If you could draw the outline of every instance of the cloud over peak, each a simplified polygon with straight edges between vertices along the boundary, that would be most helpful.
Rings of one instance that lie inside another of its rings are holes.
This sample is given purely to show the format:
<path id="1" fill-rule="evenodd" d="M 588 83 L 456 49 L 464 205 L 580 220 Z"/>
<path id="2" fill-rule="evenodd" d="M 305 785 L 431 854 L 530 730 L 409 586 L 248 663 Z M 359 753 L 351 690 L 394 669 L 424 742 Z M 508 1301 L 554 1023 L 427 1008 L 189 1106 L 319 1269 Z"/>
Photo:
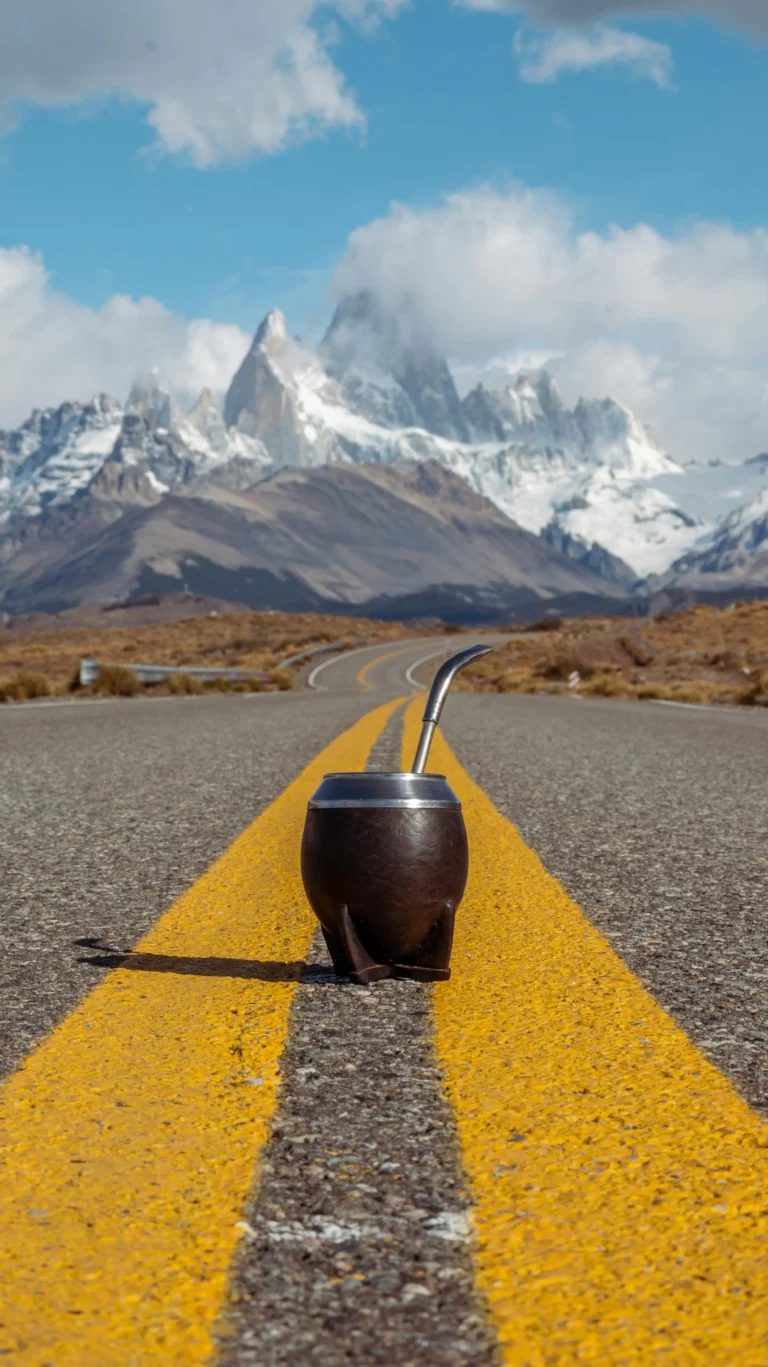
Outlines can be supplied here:
<path id="1" fill-rule="evenodd" d="M 354 231 L 338 270 L 335 289 L 342 294 L 367 288 L 389 300 L 410 299 L 440 346 L 456 360 L 465 376 L 479 375 L 493 357 L 528 352 L 550 354 L 569 397 L 614 395 L 636 409 L 678 456 L 746 457 L 765 447 L 768 428 L 768 231 L 738 232 L 728 224 L 701 222 L 670 236 L 644 224 L 597 233 L 578 231 L 565 201 L 552 192 L 518 185 L 502 191 L 490 185 L 449 195 L 437 206 L 421 211 L 394 204 L 388 215 Z"/>

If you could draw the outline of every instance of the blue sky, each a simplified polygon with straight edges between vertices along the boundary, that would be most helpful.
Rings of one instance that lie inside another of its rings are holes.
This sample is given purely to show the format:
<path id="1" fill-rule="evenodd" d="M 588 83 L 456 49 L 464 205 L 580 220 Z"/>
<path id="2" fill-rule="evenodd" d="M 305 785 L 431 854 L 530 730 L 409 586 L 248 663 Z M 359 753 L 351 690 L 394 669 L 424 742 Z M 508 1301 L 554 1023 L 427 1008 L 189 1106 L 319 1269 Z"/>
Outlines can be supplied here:
<path id="1" fill-rule="evenodd" d="M 571 199 L 583 225 L 597 229 L 644 220 L 667 232 L 690 219 L 726 219 L 743 228 L 768 221 L 768 178 L 765 174 L 767 52 L 740 35 L 726 34 L 704 20 L 631 24 L 633 30 L 674 48 L 676 94 L 615 69 L 565 76 L 549 85 L 522 82 L 511 49 L 516 23 L 504 14 L 453 9 L 441 0 L 418 0 L 412 8 L 368 38 L 347 26 L 333 54 L 366 115 L 367 129 L 334 131 L 277 155 L 254 154 L 243 164 L 196 170 L 179 158 L 142 156 L 151 139 L 142 107 L 106 100 L 75 110 L 29 110 L 5 143 L 0 178 L 3 245 L 25 243 L 42 252 L 60 290 L 95 307 L 116 290 L 153 295 L 177 312 L 231 320 L 250 330 L 273 303 L 285 307 L 298 329 L 322 315 L 330 276 L 350 230 L 386 212 L 392 199 L 416 205 L 434 203 L 444 192 L 486 181 L 555 187 Z"/>
<path id="2" fill-rule="evenodd" d="M 768 220 L 765 162 L 768 48 L 746 24 L 734 32 L 686 10 L 688 0 L 652 1 L 629 16 L 611 14 L 609 0 L 582 0 L 596 15 L 577 34 L 629 34 L 666 58 L 669 80 L 657 83 L 650 61 L 599 63 L 537 82 L 524 78 L 513 41 L 547 43 L 574 30 L 537 24 L 539 7 L 557 11 L 559 0 L 533 0 L 527 16 L 510 0 L 465 0 L 473 9 L 439 0 L 346 0 L 346 8 L 318 9 L 307 0 L 292 0 L 295 23 L 326 37 L 332 23 L 337 36 L 325 49 L 337 87 L 322 95 L 310 132 L 289 125 L 283 146 L 260 150 L 275 139 L 261 122 L 235 156 L 193 152 L 180 134 L 181 152 L 170 152 L 178 115 L 163 115 L 160 152 L 146 115 L 169 93 L 178 106 L 188 100 L 197 129 L 209 118 L 192 54 L 181 77 L 163 72 L 163 33 L 147 47 L 146 74 L 139 55 L 124 69 L 109 47 L 122 41 L 105 30 L 79 76 L 56 72 L 56 33 L 44 61 L 30 43 L 0 60 L 0 93 L 14 109 L 16 125 L 3 138 L 0 166 L 0 249 L 27 247 L 44 261 L 47 280 L 26 286 L 66 304 L 84 327 L 117 296 L 150 297 L 178 322 L 198 318 L 252 332 L 268 307 L 283 306 L 294 329 L 315 336 L 327 317 L 331 284 L 351 233 L 376 220 L 390 221 L 390 204 L 399 202 L 440 237 L 445 196 L 545 188 L 570 218 L 562 249 L 591 232 L 608 242 L 613 224 L 632 234 L 645 223 L 661 236 L 680 276 L 708 285 L 724 258 L 728 300 L 750 293 L 752 274 L 729 274 L 742 248 L 752 260 L 757 301 L 764 286 L 761 233 Z M 476 319 L 469 330 L 474 341 L 458 362 L 479 369 L 502 351 L 539 347 L 571 358 L 562 364 L 564 386 L 601 391 L 600 372 L 583 358 L 604 337 L 601 325 L 576 325 L 576 304 L 564 306 L 562 324 L 545 298 L 546 330 L 536 327 L 535 300 L 527 299 L 516 324 L 518 296 L 510 291 L 508 342 L 496 320 L 486 333 Z M 668 425 L 676 442 L 682 430 L 657 403 L 673 368 L 684 365 L 689 386 L 696 348 L 690 340 L 709 315 L 639 317 L 635 304 L 607 339 L 666 367 L 648 401 L 650 420 Z M 747 451 L 763 420 L 765 338 L 753 336 L 753 319 L 739 314 L 725 340 L 707 351 L 708 365 L 727 365 L 737 402 L 752 404 Z M 225 16 L 221 53 L 201 62 L 209 107 L 221 97 L 209 69 L 220 68 L 222 88 L 248 80 L 248 55 L 228 71 Z M 730 224 L 734 238 L 699 251 L 700 224 Z M 37 21 L 52 0 L 8 0 L 18 31 L 28 10 Z M 90 0 L 58 0 L 71 26 L 87 22 Z M 456 354 L 462 319 L 446 322 L 436 307 L 447 349 Z M 625 401 L 642 402 L 650 380 L 627 377 Z M 40 403 L 55 400 L 49 357 L 41 368 Z M 402 253 L 401 233 L 377 236 L 377 251 Z M 127 330 L 125 366 L 135 364 L 137 318 Z M 621 363 L 602 365 L 606 381 L 632 370 L 623 351 Z M 267 80 L 269 32 L 252 83 Z M 82 365 L 91 365 L 100 348 L 90 339 Z M 15 404 L 0 392 L 0 422 Z M 194 0 L 193 10 L 217 12 L 206 0 Z M 167 0 L 171 38 L 177 0 Z M 26 404 L 35 381 L 17 387 Z M 747 16 L 754 0 L 735 0 Z M 682 239 L 690 247 L 683 259 L 675 248 Z M 573 285 L 571 264 L 562 297 Z M 733 336 L 743 322 L 744 344 Z"/>

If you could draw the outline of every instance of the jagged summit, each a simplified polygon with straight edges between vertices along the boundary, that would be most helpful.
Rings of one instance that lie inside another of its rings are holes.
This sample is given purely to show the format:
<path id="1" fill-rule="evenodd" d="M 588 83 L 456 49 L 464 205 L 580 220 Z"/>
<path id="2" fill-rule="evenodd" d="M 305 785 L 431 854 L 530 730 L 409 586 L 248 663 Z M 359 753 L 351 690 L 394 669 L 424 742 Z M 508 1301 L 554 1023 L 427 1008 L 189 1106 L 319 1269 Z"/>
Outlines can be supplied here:
<path id="1" fill-rule="evenodd" d="M 204 387 L 201 392 L 196 402 L 186 415 L 185 424 L 192 427 L 216 450 L 221 450 L 226 441 L 226 425 L 222 414 L 215 402 L 213 394 L 210 388 Z"/>
<path id="2" fill-rule="evenodd" d="M 565 408 L 563 399 L 555 380 L 547 370 L 522 373 L 504 391 L 511 410 L 516 413 L 520 425 L 540 423 L 543 419 L 554 423 Z"/>
<path id="3" fill-rule="evenodd" d="M 329 442 L 324 445 L 316 422 L 326 404 L 344 406 L 344 394 L 324 369 L 318 357 L 288 334 L 283 313 L 273 309 L 260 325 L 250 349 L 233 378 L 224 402 L 225 424 L 265 443 L 275 465 L 302 465 L 323 463 L 329 456 Z"/>
<path id="4" fill-rule="evenodd" d="M 231 491 L 247 489 L 283 466 L 307 468 L 342 462 L 359 465 L 436 462 L 529 531 L 566 547 L 569 557 L 588 553 L 607 580 L 662 572 L 708 529 L 681 511 L 671 495 L 651 485 L 658 478 L 678 479 L 685 474 L 630 411 L 614 400 L 581 400 L 572 408 L 565 403 L 551 374 L 544 369 L 516 375 L 502 390 L 478 385 L 462 401 L 446 360 L 408 300 L 395 309 L 367 291 L 340 300 L 321 346 L 315 351 L 290 334 L 282 311 L 273 308 L 262 321 L 220 407 L 209 387 L 184 414 L 164 376 L 155 369 L 135 381 L 125 407 L 106 397 L 35 414 L 17 431 L 0 434 L 0 521 L 31 517 L 87 495 L 104 464 L 116 467 L 101 483 L 112 498 L 187 493 L 214 479 Z M 617 570 L 617 558 L 633 568 Z"/>
<path id="5" fill-rule="evenodd" d="M 192 420 L 194 420 L 208 413 L 211 408 L 216 408 L 215 402 L 212 390 L 206 386 L 200 392 L 198 398 L 187 416 Z"/>
<path id="6" fill-rule="evenodd" d="M 538 439 L 544 432 L 550 442 L 555 443 L 568 439 L 567 426 L 562 419 L 567 410 L 556 382 L 548 371 L 523 372 L 501 390 L 490 389 L 481 383 L 465 396 L 462 407 L 468 424 L 475 440 L 504 440 L 510 438 L 522 439 L 526 434 Z"/>
<path id="7" fill-rule="evenodd" d="M 419 427 L 449 439 L 467 441 L 470 435 L 453 378 L 445 358 L 436 350 L 413 310 L 406 305 L 398 312 L 388 310 L 372 293 L 365 291 L 347 297 L 339 303 L 321 347 L 321 354 L 329 371 L 342 385 L 348 403 L 360 415 L 388 427 Z"/>
<path id="8" fill-rule="evenodd" d="M 131 387 L 126 404 L 126 412 L 138 414 L 152 427 L 170 430 L 174 428 L 181 416 L 181 410 L 173 397 L 170 384 L 159 368 L 155 367 L 138 376 Z"/>
<path id="9" fill-rule="evenodd" d="M 646 479 L 665 474 L 680 473 L 680 466 L 667 455 L 649 432 L 631 411 L 614 399 L 594 400 L 580 399 L 573 409 L 568 409 L 553 377 L 546 370 L 521 375 L 502 390 L 490 390 L 480 384 L 464 398 L 464 410 L 475 441 L 520 441 L 542 453 L 572 464 L 587 462 L 607 466 L 634 478 Z"/>
<path id="10" fill-rule="evenodd" d="M 256 332 L 252 345 L 252 349 L 285 341 L 288 336 L 286 320 L 282 311 L 275 307 L 266 316 Z"/>
<path id="11" fill-rule="evenodd" d="M 362 350 L 367 353 L 367 359 L 380 361 L 385 368 L 395 364 L 407 345 L 423 339 L 413 316 L 409 310 L 399 311 L 389 308 L 371 291 L 363 290 L 343 297 L 338 303 L 321 346 L 322 354 L 343 364 L 351 361 Z"/>
<path id="12" fill-rule="evenodd" d="M 112 451 L 120 433 L 123 411 L 118 400 L 101 392 L 88 403 L 66 402 L 56 408 L 36 409 L 25 423 L 11 432 L 0 432 L 0 527 L 15 517 L 24 519 L 37 517 L 50 508 L 69 501 L 81 488 L 85 487 Z"/>

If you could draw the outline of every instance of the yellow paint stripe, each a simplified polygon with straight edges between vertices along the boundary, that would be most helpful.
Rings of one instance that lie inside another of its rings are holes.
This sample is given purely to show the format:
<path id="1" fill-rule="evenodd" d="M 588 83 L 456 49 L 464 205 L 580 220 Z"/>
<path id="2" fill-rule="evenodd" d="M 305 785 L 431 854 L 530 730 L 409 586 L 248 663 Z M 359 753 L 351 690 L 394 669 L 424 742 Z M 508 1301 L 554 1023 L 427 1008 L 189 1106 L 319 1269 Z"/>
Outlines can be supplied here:
<path id="1" fill-rule="evenodd" d="M 363 692 L 373 691 L 377 686 L 368 679 L 368 673 L 376 666 L 387 660 L 406 653 L 414 647 L 410 647 L 402 648 L 377 656 L 362 667 L 356 677 L 356 681 L 360 686 Z"/>
<path id="2" fill-rule="evenodd" d="M 137 948 L 148 954 L 180 957 L 180 973 L 115 970 L 53 1033 L 4 1088 L 0 1144 L 5 1169 L 0 1188 L 0 1349 L 16 1367 L 140 1367 L 203 1364 L 211 1357 L 213 1324 L 225 1293 L 227 1269 L 239 1234 L 236 1226 L 276 1102 L 280 1061 L 295 982 L 248 978 L 249 964 L 284 962 L 288 979 L 304 956 L 314 927 L 299 880 L 298 851 L 306 801 L 324 771 L 363 768 L 369 752 L 397 702 L 373 711 L 327 747 L 159 922 Z"/>
<path id="3" fill-rule="evenodd" d="M 451 981 L 435 992 L 436 1040 L 475 1202 L 478 1281 L 498 1330 L 505 1364 L 528 1367 L 598 1364 L 602 1367 L 766 1367 L 768 1351 L 768 1129 L 649 995 L 461 766 L 438 734 L 429 768 L 444 773 L 463 802 L 470 838 L 472 866 L 467 894 L 459 915 Z M 406 713 L 403 759 L 416 742 L 422 703 L 417 700 Z"/>

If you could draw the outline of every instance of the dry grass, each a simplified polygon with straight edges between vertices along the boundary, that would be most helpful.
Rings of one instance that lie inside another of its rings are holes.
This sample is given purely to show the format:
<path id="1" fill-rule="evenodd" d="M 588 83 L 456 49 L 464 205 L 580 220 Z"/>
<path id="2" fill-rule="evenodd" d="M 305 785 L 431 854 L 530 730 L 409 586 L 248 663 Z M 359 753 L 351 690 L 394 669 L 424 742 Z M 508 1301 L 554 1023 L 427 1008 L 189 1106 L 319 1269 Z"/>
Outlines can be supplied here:
<path id="1" fill-rule="evenodd" d="M 29 671 L 24 669 L 17 669 L 15 673 L 6 679 L 0 679 L 0 702 L 13 701 L 26 701 L 48 696 L 51 691 L 50 684 L 43 674 Z"/>
<path id="2" fill-rule="evenodd" d="M 120 665 L 104 665 L 100 672 L 98 684 L 98 691 L 117 697 L 136 697 L 140 692 L 142 686 L 132 671 L 124 666 Z M 70 685 L 71 690 L 75 691 L 76 683 Z"/>
<path id="3" fill-rule="evenodd" d="M 342 639 L 350 649 L 367 641 L 372 644 L 416 636 L 444 633 L 443 626 L 379 622 L 360 618 L 339 618 L 329 615 L 246 612 L 239 614 L 201 616 L 140 626 L 62 628 L 61 624 L 0 630 L 0 702 L 21 701 L 50 694 L 84 696 L 102 693 L 130 698 L 145 692 L 185 695 L 207 691 L 281 691 L 293 688 L 296 671 L 279 667 L 283 658 Z M 141 663 L 186 667 L 235 668 L 259 676 L 247 681 L 203 683 L 188 674 L 179 674 L 163 685 L 141 686 L 127 665 Z M 82 690 L 78 684 L 80 658 L 91 658 L 108 663 L 96 684 Z"/>
<path id="4" fill-rule="evenodd" d="M 768 707 L 768 603 L 739 603 L 725 610 L 702 606 L 681 613 L 664 613 L 652 620 L 600 619 L 573 619 L 537 632 L 533 637 L 512 639 L 509 645 L 471 666 L 457 681 L 457 687 L 470 691 L 534 693 L 567 693 L 570 674 L 579 672 L 579 695 L 697 703 L 722 703 Z"/>

